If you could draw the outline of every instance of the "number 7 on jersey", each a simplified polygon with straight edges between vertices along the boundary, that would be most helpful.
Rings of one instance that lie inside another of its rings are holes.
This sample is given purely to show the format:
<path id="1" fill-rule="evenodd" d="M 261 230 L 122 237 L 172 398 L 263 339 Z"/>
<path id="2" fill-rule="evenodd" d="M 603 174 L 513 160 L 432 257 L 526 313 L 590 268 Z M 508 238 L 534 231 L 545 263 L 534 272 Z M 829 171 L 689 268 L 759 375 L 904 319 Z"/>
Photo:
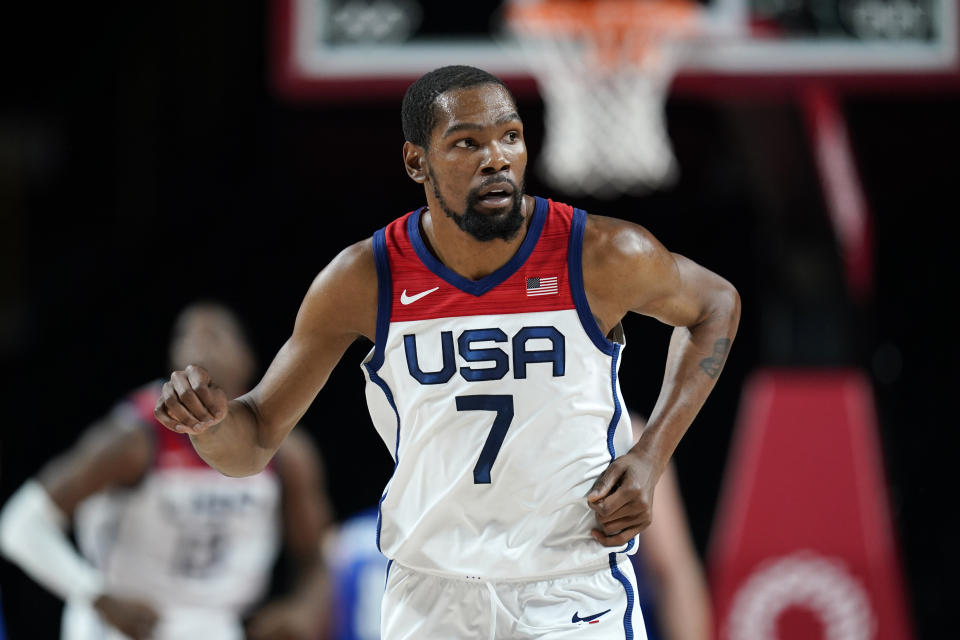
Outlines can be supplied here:
<path id="1" fill-rule="evenodd" d="M 455 397 L 457 411 L 492 411 L 496 413 L 490 432 L 483 446 L 477 463 L 474 469 L 474 484 L 491 484 L 491 469 L 505 438 L 507 431 L 514 416 L 513 396 L 509 395 L 470 395 Z"/>

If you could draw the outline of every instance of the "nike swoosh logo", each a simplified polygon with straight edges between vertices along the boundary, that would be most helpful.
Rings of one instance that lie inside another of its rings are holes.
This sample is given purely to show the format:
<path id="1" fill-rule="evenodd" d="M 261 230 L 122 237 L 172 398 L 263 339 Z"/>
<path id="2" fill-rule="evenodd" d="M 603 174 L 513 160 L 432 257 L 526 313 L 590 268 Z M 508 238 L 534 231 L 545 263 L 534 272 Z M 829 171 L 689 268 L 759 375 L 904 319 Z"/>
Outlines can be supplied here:
<path id="1" fill-rule="evenodd" d="M 406 290 L 402 292 L 400 300 L 403 305 L 408 305 L 413 303 L 435 291 L 439 289 L 439 286 L 433 288 L 408 297 Z"/>
<path id="2" fill-rule="evenodd" d="M 583 622 L 589 622 L 598 618 L 602 616 L 611 611 L 609 608 L 608 610 L 595 614 L 585 617 L 579 617 L 577 611 L 573 616 L 571 621 L 572 623 Z"/>

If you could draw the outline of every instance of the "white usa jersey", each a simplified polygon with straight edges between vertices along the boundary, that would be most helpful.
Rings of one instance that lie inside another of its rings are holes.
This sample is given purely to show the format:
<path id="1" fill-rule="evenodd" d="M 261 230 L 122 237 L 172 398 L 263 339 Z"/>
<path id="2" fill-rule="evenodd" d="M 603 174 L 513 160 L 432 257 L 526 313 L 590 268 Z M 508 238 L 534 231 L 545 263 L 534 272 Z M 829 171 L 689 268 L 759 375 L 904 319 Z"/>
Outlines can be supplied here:
<path id="1" fill-rule="evenodd" d="M 160 392 L 159 382 L 135 392 L 115 410 L 125 412 L 128 423 L 138 423 L 154 438 L 154 462 L 137 486 L 95 494 L 79 505 L 75 517 L 76 538 L 84 556 L 102 571 L 108 592 L 147 601 L 161 614 L 154 636 L 157 640 L 200 638 L 204 640 L 240 640 L 244 636 L 240 617 L 266 593 L 279 546 L 281 483 L 272 465 L 259 474 L 242 478 L 229 478 L 208 466 L 196 453 L 188 438 L 165 428 L 155 420 L 152 413 Z M 65 613 L 63 639 L 76 640 L 111 637 L 92 611 L 81 603 L 69 603 Z"/>
<path id="2" fill-rule="evenodd" d="M 368 404 L 374 424 L 395 459 L 395 470 L 381 498 L 377 545 L 387 557 L 418 571 L 488 580 L 526 580 L 600 569 L 618 561 L 617 553 L 635 551 L 635 539 L 616 549 L 601 546 L 589 534 L 596 520 L 586 501 L 587 492 L 611 461 L 632 447 L 631 429 L 616 377 L 623 345 L 604 336 L 593 318 L 584 293 L 581 259 L 586 213 L 539 197 L 524 240 L 515 256 L 495 272 L 474 282 L 448 269 L 426 249 L 419 226 L 422 209 L 410 213 L 377 232 L 372 239 L 380 288 L 375 346 L 363 363 Z"/>

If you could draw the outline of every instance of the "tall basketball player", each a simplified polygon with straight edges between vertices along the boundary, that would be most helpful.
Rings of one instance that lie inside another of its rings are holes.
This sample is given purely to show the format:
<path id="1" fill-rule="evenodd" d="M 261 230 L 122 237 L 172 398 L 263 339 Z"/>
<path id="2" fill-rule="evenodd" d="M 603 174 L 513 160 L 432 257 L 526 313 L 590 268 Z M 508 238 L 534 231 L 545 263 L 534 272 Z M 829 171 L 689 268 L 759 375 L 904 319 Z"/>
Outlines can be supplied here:
<path id="1" fill-rule="evenodd" d="M 726 280 L 664 247 L 647 230 L 630 222 L 600 217 L 523 191 L 527 154 L 514 99 L 499 79 L 481 70 L 460 66 L 435 69 L 410 85 L 402 105 L 404 167 L 411 179 L 423 185 L 427 204 L 346 249 L 321 271 L 307 293 L 292 333 L 255 389 L 231 402 L 208 372 L 196 365 L 171 374 L 155 414 L 169 429 L 188 434 L 206 462 L 230 475 L 255 474 L 265 467 L 314 399 L 350 343 L 364 335 L 375 344 L 363 364 L 370 414 L 396 465 L 380 503 L 379 549 L 391 560 L 382 607 L 382 638 L 643 638 L 629 554 L 636 549 L 636 535 L 649 524 L 654 488 L 674 449 L 710 393 L 725 362 L 739 321 L 739 294 Z M 624 342 L 619 320 L 629 311 L 647 315 L 673 326 L 662 389 L 641 439 L 635 446 L 616 377 Z"/>
<path id="2" fill-rule="evenodd" d="M 249 478 L 228 478 L 206 465 L 186 440 L 162 427 L 152 415 L 162 387 L 158 380 L 132 392 L 99 424 L 91 428 L 73 448 L 52 461 L 8 500 L 0 518 L 0 540 L 4 553 L 39 582 L 66 601 L 61 628 L 62 640 L 117 640 L 125 638 L 228 640 L 315 640 L 326 612 L 327 578 L 320 554 L 320 538 L 331 518 L 318 457 L 305 436 L 297 432 L 278 449 L 276 460 Z M 179 315 L 171 345 L 171 361 L 176 367 L 199 361 L 222 382 L 222 391 L 232 397 L 246 390 L 253 371 L 252 355 L 233 313 L 218 305 L 203 303 L 190 306 Z M 269 585 L 282 537 L 298 567 L 292 592 L 254 612 Z M 63 527 L 71 520 L 80 553 L 73 547 Z"/>

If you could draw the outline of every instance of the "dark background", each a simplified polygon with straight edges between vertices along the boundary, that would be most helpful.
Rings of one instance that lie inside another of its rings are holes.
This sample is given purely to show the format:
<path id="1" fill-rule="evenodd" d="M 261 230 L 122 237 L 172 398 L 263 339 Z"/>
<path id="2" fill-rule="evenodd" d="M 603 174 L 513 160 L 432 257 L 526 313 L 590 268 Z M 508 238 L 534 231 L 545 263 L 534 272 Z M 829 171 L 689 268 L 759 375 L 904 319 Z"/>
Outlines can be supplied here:
<path id="1" fill-rule="evenodd" d="M 0 25 L 0 349 L 3 359 L 0 500 L 4 498 L 51 456 L 69 446 L 83 429 L 131 388 L 166 374 L 165 349 L 170 323 L 180 307 L 198 297 L 216 297 L 234 306 L 247 321 L 264 366 L 288 335 L 300 301 L 313 277 L 339 250 L 422 203 L 422 189 L 405 178 L 400 161 L 399 99 L 331 105 L 283 102 L 271 89 L 268 71 L 268 17 L 265 3 L 222 2 L 4 7 Z M 797 107 L 788 97 L 672 98 L 666 111 L 683 176 L 676 187 L 647 197 L 602 202 L 566 197 L 529 176 L 528 191 L 642 223 L 669 247 L 728 277 L 742 294 L 744 315 L 729 365 L 700 416 L 675 457 L 697 547 L 706 550 L 743 382 L 759 366 L 855 366 L 867 372 L 875 386 L 893 517 L 903 554 L 910 605 L 919 638 L 944 637 L 956 598 L 956 516 L 950 489 L 952 405 L 956 376 L 954 225 L 957 203 L 960 96 L 954 91 L 873 91 L 845 97 L 843 104 L 875 226 L 876 288 L 872 299 L 851 303 Z M 367 418 L 359 362 L 371 345 L 357 343 L 350 351 L 304 420 L 325 455 L 333 500 L 340 518 L 376 502 L 393 465 Z M 641 413 L 651 410 L 660 383 L 668 330 L 652 321 L 631 316 L 621 384 L 628 402 Z M 55 638 L 59 612 L 58 601 L 4 562 L 0 567 L 4 614 L 12 638 Z M 540 99 L 528 95 L 518 101 L 533 159 L 542 139 Z"/>

